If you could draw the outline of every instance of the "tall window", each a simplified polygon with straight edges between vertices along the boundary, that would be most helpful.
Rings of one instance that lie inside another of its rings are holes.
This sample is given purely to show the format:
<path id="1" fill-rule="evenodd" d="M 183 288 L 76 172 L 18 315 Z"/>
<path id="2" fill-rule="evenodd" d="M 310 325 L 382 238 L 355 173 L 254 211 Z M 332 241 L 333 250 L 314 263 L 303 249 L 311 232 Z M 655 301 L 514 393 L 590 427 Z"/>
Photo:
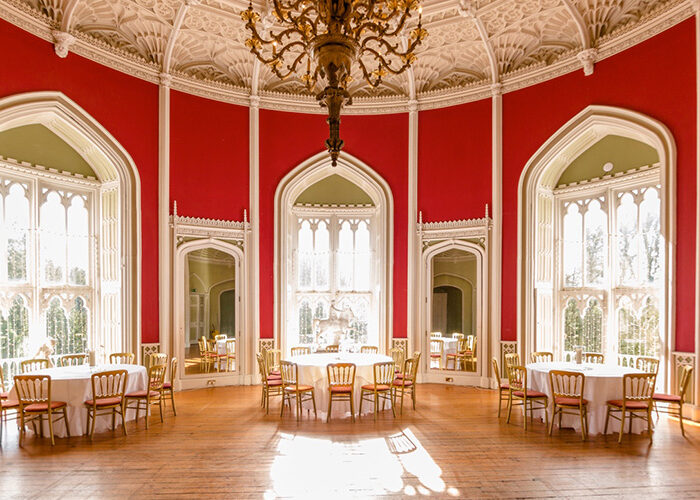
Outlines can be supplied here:
<path id="1" fill-rule="evenodd" d="M 570 356 L 576 345 L 587 351 L 600 352 L 619 359 L 620 364 L 629 365 L 636 356 L 660 357 L 662 353 L 662 323 L 660 302 L 663 298 L 663 242 L 660 224 L 660 188 L 657 168 L 643 175 L 627 176 L 614 180 L 595 182 L 586 187 L 578 186 L 555 190 L 560 221 L 559 294 L 562 348 L 565 357 Z"/>
<path id="2" fill-rule="evenodd" d="M 291 345 L 344 342 L 351 345 L 364 344 L 378 344 L 376 295 L 377 289 L 373 259 L 372 235 L 375 230 L 374 209 L 320 209 L 314 212 L 295 208 L 296 218 L 294 268 L 293 312 L 288 327 Z M 345 319 L 349 319 L 342 336 L 332 334 L 343 325 Z M 319 339 L 317 336 L 324 331 L 328 334 Z"/>
<path id="3" fill-rule="evenodd" d="M 81 353 L 86 351 L 93 328 L 91 305 L 95 303 L 94 269 L 95 247 L 93 212 L 99 182 L 65 175 L 33 175 L 29 169 L 25 172 L 7 169 L 0 165 L 0 290 L 0 353 L 6 370 L 16 366 L 17 359 L 34 355 L 38 346 L 53 339 L 55 354 Z"/>

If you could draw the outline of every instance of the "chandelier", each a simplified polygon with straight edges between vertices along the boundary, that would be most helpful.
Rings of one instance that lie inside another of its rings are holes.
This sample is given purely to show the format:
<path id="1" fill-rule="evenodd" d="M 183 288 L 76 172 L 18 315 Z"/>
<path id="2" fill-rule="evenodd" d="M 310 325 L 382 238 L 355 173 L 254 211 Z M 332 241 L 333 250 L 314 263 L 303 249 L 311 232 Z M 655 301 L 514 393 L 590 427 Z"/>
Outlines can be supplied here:
<path id="1" fill-rule="evenodd" d="M 352 97 L 348 89 L 353 64 L 357 62 L 368 85 L 377 88 L 387 74 L 398 75 L 407 70 L 416 58 L 414 51 L 427 36 L 427 30 L 422 28 L 422 8 L 417 0 L 272 0 L 272 12 L 261 21 L 261 16 L 254 11 L 250 0 L 248 8 L 241 12 L 241 17 L 251 34 L 245 43 L 251 52 L 281 80 L 297 73 L 309 92 L 314 88 L 319 77 L 326 87 L 315 96 L 320 105 L 328 110 L 329 137 L 325 143 L 334 167 L 343 145 L 339 132 L 341 111 L 344 105 L 352 105 Z M 418 11 L 418 22 L 411 30 L 407 27 L 414 11 Z M 263 29 L 258 28 L 259 21 Z"/>

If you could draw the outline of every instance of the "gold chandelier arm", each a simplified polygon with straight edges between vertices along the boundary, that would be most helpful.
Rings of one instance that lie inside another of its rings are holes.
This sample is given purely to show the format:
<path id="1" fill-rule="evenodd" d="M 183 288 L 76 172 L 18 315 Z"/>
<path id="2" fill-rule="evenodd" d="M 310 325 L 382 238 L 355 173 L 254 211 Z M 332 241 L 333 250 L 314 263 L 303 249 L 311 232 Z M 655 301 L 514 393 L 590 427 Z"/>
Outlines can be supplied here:
<path id="1" fill-rule="evenodd" d="M 372 81 L 372 75 L 367 69 L 362 59 L 357 59 L 363 74 L 363 77 L 372 88 L 376 88 L 381 84 L 382 80 L 382 76 L 380 75 L 376 77 L 376 80 Z"/>
<path id="2" fill-rule="evenodd" d="M 407 69 L 409 68 L 412 61 L 409 59 L 401 66 L 397 69 L 394 69 L 389 61 L 380 53 L 376 50 L 370 47 L 366 47 L 362 49 L 362 54 L 367 53 L 371 54 L 379 63 L 380 67 L 381 67 L 396 75 L 403 73 Z"/>

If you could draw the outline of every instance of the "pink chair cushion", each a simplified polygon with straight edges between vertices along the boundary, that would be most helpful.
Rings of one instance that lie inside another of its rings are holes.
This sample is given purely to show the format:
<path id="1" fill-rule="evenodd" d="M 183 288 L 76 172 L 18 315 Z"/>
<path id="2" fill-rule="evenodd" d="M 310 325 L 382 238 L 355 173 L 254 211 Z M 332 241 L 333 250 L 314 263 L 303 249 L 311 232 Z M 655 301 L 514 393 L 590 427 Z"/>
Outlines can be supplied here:
<path id="1" fill-rule="evenodd" d="M 117 405 L 121 403 L 121 398 L 117 397 L 112 397 L 110 398 L 98 398 L 96 402 L 96 406 L 99 407 Z M 90 406 L 94 406 L 93 399 L 85 401 L 85 405 Z"/>
<path id="2" fill-rule="evenodd" d="M 578 398 L 570 397 L 558 397 L 554 399 L 555 403 L 555 404 L 559 405 L 574 406 L 579 406 L 579 404 L 580 400 Z M 588 401 L 585 399 L 583 399 L 583 405 L 587 405 Z"/>
<path id="3" fill-rule="evenodd" d="M 130 398 L 146 398 L 147 396 L 147 391 L 145 390 L 141 390 L 143 391 L 138 391 L 126 394 L 125 397 Z M 157 397 L 161 394 L 157 391 L 150 391 L 150 397 Z"/>
<path id="4" fill-rule="evenodd" d="M 509 388 L 509 384 L 505 383 L 504 383 L 500 385 L 500 389 L 508 390 Z"/>
<path id="5" fill-rule="evenodd" d="M 309 391 L 313 389 L 313 386 L 307 385 L 300 385 L 296 386 L 292 385 L 289 385 L 285 387 L 285 391 L 289 391 L 293 392 L 298 390 L 300 392 Z"/>
<path id="6" fill-rule="evenodd" d="M 19 402 L 15 400 L 11 400 L 7 399 L 5 400 L 1 400 L 0 403 L 0 407 L 3 409 L 7 409 L 14 408 L 19 406 Z"/>
<path id="7" fill-rule="evenodd" d="M 376 390 L 379 391 L 385 391 L 390 389 L 390 386 L 385 384 L 377 384 L 376 386 Z M 362 389 L 373 391 L 375 390 L 375 385 L 373 384 L 362 385 Z"/>
<path id="8" fill-rule="evenodd" d="M 670 394 L 658 393 L 654 393 L 653 395 L 653 399 L 658 401 L 667 402 L 673 402 L 680 403 L 681 398 L 680 397 L 680 396 Z"/>
<path id="9" fill-rule="evenodd" d="M 441 354 L 439 353 L 431 353 L 430 356 L 434 358 L 440 358 L 441 356 Z"/>
<path id="10" fill-rule="evenodd" d="M 338 385 L 336 386 L 331 386 L 330 388 L 330 392 L 333 393 L 348 393 L 352 392 L 353 387 L 350 385 Z"/>
<path id="11" fill-rule="evenodd" d="M 268 379 L 267 381 L 267 385 L 270 386 L 281 386 L 282 384 L 282 380 L 280 379 L 271 379 L 273 380 Z"/>
<path id="12" fill-rule="evenodd" d="M 648 406 L 647 402 L 643 401 L 628 401 L 626 407 L 627 409 L 638 410 L 647 410 Z M 623 407 L 623 400 L 610 400 L 606 402 L 609 405 L 621 408 Z"/>
<path id="13" fill-rule="evenodd" d="M 402 379 L 404 378 L 404 374 L 400 372 L 396 372 L 398 373 L 395 373 L 395 377 L 398 379 Z"/>
<path id="14" fill-rule="evenodd" d="M 172 383 L 170 382 L 166 382 L 163 384 L 163 388 L 166 389 L 171 389 L 172 387 Z"/>
<path id="15" fill-rule="evenodd" d="M 47 403 L 34 403 L 24 407 L 24 411 L 29 412 L 38 412 L 47 411 L 49 407 Z M 61 408 L 67 406 L 67 402 L 57 401 L 51 401 L 51 408 L 52 410 Z"/>
<path id="16" fill-rule="evenodd" d="M 0 392 L 0 399 L 8 399 L 8 392 Z"/>
<path id="17" fill-rule="evenodd" d="M 410 386 L 414 383 L 412 381 L 408 380 L 399 379 L 395 379 L 393 382 L 393 385 L 396 386 Z"/>
<path id="18" fill-rule="evenodd" d="M 269 375 L 267 378 L 268 381 L 273 380 L 281 380 L 281 375 Z"/>
<path id="19" fill-rule="evenodd" d="M 527 390 L 527 397 L 530 398 L 538 398 L 547 397 L 546 394 L 538 391 L 531 390 Z M 513 395 L 517 397 L 525 397 L 525 395 L 523 391 L 515 391 L 514 390 Z"/>
<path id="20" fill-rule="evenodd" d="M 274 370 L 270 372 L 270 376 L 281 376 L 281 372 L 278 370 Z"/>

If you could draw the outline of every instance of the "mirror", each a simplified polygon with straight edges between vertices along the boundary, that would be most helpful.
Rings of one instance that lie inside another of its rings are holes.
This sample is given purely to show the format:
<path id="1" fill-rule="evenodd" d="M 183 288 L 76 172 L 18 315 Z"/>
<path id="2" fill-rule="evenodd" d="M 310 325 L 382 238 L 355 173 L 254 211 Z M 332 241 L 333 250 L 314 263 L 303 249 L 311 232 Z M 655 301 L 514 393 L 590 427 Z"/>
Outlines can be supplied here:
<path id="1" fill-rule="evenodd" d="M 212 375 L 229 373 L 237 370 L 237 321 L 236 258 L 230 254 L 215 248 L 202 248 L 189 252 L 186 256 L 185 302 L 184 355 L 185 362 L 184 369 L 185 375 Z"/>

